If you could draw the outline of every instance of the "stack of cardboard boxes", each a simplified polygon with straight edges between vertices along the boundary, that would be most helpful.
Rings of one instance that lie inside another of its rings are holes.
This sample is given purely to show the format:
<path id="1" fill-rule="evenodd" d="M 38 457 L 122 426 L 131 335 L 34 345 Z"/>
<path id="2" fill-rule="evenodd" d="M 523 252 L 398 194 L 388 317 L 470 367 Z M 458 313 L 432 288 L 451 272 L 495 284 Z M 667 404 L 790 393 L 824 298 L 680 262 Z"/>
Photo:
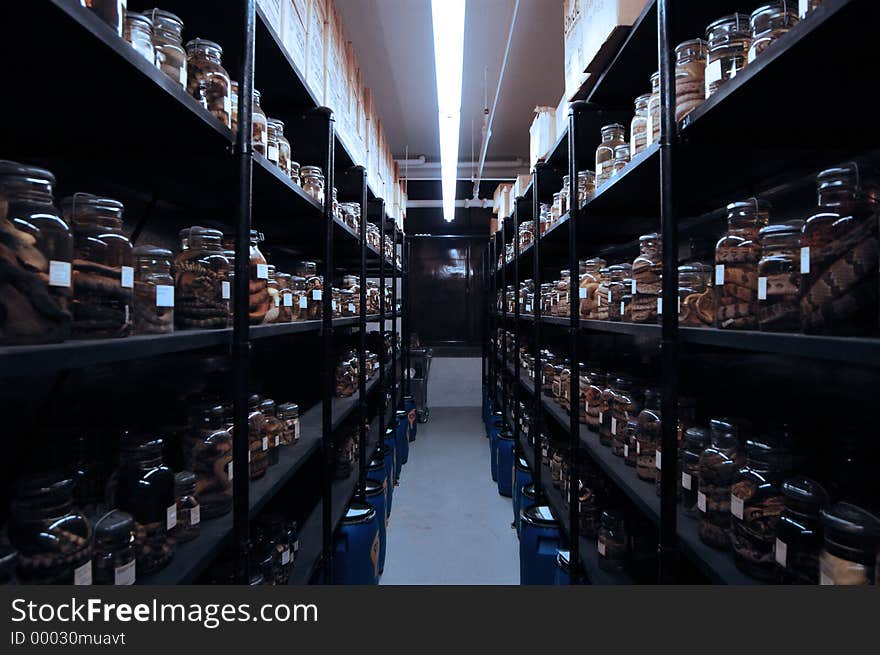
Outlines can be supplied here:
<path id="1" fill-rule="evenodd" d="M 355 164 L 364 165 L 368 172 L 368 182 L 376 196 L 386 199 L 386 209 L 401 225 L 405 214 L 405 194 L 378 115 L 374 111 L 370 90 L 362 86 L 360 69 L 352 44 L 347 38 L 340 14 L 333 0 L 257 0 L 258 9 L 277 36 L 317 104 L 333 109 L 337 135 L 350 154 Z"/>

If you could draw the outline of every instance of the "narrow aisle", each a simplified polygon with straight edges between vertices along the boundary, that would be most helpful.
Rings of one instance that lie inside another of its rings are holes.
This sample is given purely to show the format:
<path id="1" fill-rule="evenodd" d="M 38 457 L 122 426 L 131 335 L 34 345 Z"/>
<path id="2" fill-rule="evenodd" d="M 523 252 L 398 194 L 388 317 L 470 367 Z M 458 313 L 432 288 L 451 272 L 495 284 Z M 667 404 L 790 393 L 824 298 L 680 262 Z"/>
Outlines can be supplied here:
<path id="1" fill-rule="evenodd" d="M 519 583 L 518 540 L 510 525 L 513 517 L 511 499 L 500 496 L 490 476 L 489 447 L 481 417 L 481 407 L 432 407 L 430 422 L 418 426 L 417 440 L 410 444 L 409 460 L 402 473 L 400 486 L 396 488 L 388 531 L 387 559 L 381 585 L 437 585 L 441 584 L 502 585 Z"/>

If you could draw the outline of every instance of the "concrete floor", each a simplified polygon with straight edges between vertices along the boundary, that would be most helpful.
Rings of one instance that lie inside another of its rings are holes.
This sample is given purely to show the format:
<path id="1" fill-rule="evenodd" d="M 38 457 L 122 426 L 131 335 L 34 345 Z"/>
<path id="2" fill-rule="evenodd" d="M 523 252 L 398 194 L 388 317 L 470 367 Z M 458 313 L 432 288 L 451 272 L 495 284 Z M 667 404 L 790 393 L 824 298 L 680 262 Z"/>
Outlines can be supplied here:
<path id="1" fill-rule="evenodd" d="M 411 444 L 408 463 L 402 470 L 400 486 L 396 487 L 388 530 L 387 558 L 381 585 L 515 585 L 519 583 L 518 540 L 510 525 L 513 518 L 510 499 L 500 496 L 490 474 L 489 449 L 479 407 L 432 407 L 429 423 L 419 425 L 417 440 Z"/>

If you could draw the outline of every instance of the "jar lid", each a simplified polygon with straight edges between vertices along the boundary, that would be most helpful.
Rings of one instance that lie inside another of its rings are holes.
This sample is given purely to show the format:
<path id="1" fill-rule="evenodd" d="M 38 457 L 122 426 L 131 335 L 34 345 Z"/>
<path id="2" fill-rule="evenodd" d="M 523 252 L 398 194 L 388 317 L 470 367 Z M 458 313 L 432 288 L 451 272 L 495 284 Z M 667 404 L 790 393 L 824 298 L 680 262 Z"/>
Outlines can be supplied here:
<path id="1" fill-rule="evenodd" d="M 708 431 L 700 427 L 690 427 L 685 432 L 685 440 L 694 445 L 705 446 L 709 441 L 709 435 Z"/>
<path id="2" fill-rule="evenodd" d="M 595 172 L 592 170 L 583 170 L 578 172 L 578 177 L 581 178 L 591 179 L 595 178 Z M 648 94 L 647 98 L 650 98 L 650 94 Z"/>
<path id="3" fill-rule="evenodd" d="M 651 92 L 636 97 L 634 103 L 637 106 L 645 105 L 649 102 L 652 96 Z"/>
<path id="4" fill-rule="evenodd" d="M 715 418 L 710 419 L 710 428 L 712 432 L 727 433 L 735 436 L 737 433 L 737 428 L 733 419 L 725 417 Z"/>
<path id="5" fill-rule="evenodd" d="M 783 223 L 765 226 L 758 232 L 761 239 L 772 237 L 799 235 L 802 228 L 798 226 Z"/>
<path id="6" fill-rule="evenodd" d="M 518 470 L 529 472 L 530 470 L 527 460 L 522 456 L 517 458 L 516 466 Z"/>
<path id="7" fill-rule="evenodd" d="M 0 160 L 0 177 L 13 177 L 24 178 L 28 181 L 33 182 L 40 182 L 55 185 L 56 179 L 54 175 L 46 169 L 22 164 L 8 160 Z"/>
<path id="8" fill-rule="evenodd" d="M 709 24 L 706 29 L 706 35 L 707 39 L 710 43 L 720 38 L 750 38 L 750 19 L 749 15 L 741 13 L 734 13 L 720 18 Z"/>
<path id="9" fill-rule="evenodd" d="M 697 38 L 693 39 L 687 40 L 677 45 L 675 49 L 676 56 L 677 55 L 690 52 L 695 52 L 705 54 L 707 44 L 702 38 Z"/>
<path id="10" fill-rule="evenodd" d="M 750 19 L 753 24 L 763 21 L 767 21 L 784 16 L 786 20 L 785 22 L 792 25 L 798 22 L 798 10 L 797 3 L 789 3 L 784 0 L 781 0 L 760 6 L 751 13 Z"/>
<path id="11" fill-rule="evenodd" d="M 805 508 L 812 508 L 817 515 L 820 508 L 825 507 L 829 504 L 830 498 L 825 489 L 817 482 L 809 478 L 803 477 L 799 477 L 787 480 L 782 485 L 781 490 L 785 499 L 786 505 L 793 504 L 798 507 Z"/>
<path id="12" fill-rule="evenodd" d="M 601 132 L 609 131 L 614 130 L 625 130 L 624 126 L 618 123 L 612 123 L 601 127 Z"/>
<path id="13" fill-rule="evenodd" d="M 173 255 L 170 250 L 153 245 L 147 244 L 139 245 L 133 248 L 133 254 L 135 257 L 152 258 L 169 258 Z"/>
<path id="14" fill-rule="evenodd" d="M 650 76 L 650 81 L 653 86 L 655 83 L 659 83 L 660 77 L 660 73 L 661 72 L 657 71 Z"/>
<path id="15" fill-rule="evenodd" d="M 120 450 L 124 453 L 131 453 L 140 451 L 144 451 L 148 452 L 155 451 L 161 452 L 164 440 L 160 437 L 156 437 L 150 434 L 141 434 L 130 432 L 125 432 L 120 441 Z"/>
<path id="16" fill-rule="evenodd" d="M 653 241 L 659 241 L 662 239 L 658 233 L 649 233 L 651 234 L 640 235 L 639 240 L 640 244 L 644 242 Z"/>
<path id="17" fill-rule="evenodd" d="M 291 402 L 281 404 L 276 408 L 279 414 L 283 413 L 286 414 L 296 412 L 298 413 L 299 409 L 298 404 Z"/>
<path id="18" fill-rule="evenodd" d="M 155 23 L 158 19 L 164 22 L 173 22 L 178 24 L 182 29 L 183 25 L 183 21 L 176 15 L 166 10 L 155 8 L 144 12 L 145 15 L 149 15 Z"/>
<path id="19" fill-rule="evenodd" d="M 615 146 L 614 153 L 615 157 L 620 157 L 619 153 L 628 157 L 630 153 L 630 145 L 627 143 L 626 143 Z"/>
<path id="20" fill-rule="evenodd" d="M 364 495 L 367 497 L 372 497 L 384 494 L 385 490 L 385 486 L 381 483 L 372 479 L 368 479 L 365 483 Z"/>
<path id="21" fill-rule="evenodd" d="M 368 464 L 367 469 L 371 471 L 380 470 L 384 470 L 384 459 L 381 457 L 375 456 L 369 460 Z M 385 448 L 384 443 L 382 448 Z"/>
<path id="22" fill-rule="evenodd" d="M 19 480 L 15 486 L 16 499 L 25 500 L 44 497 L 48 499 L 65 500 L 71 496 L 74 488 L 74 479 L 58 470 L 29 475 Z"/>
<path id="23" fill-rule="evenodd" d="M 627 420 L 626 427 L 627 430 L 632 430 L 633 432 L 637 432 L 639 428 L 639 423 L 637 419 L 634 418 Z"/>
<path id="24" fill-rule="evenodd" d="M 521 511 L 521 520 L 530 525 L 541 528 L 558 528 L 559 523 L 554 517 L 551 508 L 545 505 L 533 505 Z"/>
<path id="25" fill-rule="evenodd" d="M 601 522 L 604 528 L 611 529 L 618 527 L 620 523 L 624 520 L 620 511 L 609 509 L 602 512 Z"/>
<path id="26" fill-rule="evenodd" d="M 323 176 L 323 171 L 321 167 L 312 165 L 302 166 L 300 170 L 301 174 L 306 175 Z"/>
<path id="27" fill-rule="evenodd" d="M 275 126 L 276 130 L 283 132 L 284 127 L 285 125 L 283 121 L 279 119 L 275 118 L 267 118 L 267 124 Z"/>
<path id="28" fill-rule="evenodd" d="M 207 39 L 195 38 L 186 43 L 185 47 L 187 51 L 194 49 L 212 49 L 217 50 L 219 55 L 222 55 L 223 50 L 221 46 L 215 42 Z M 127 12 L 126 16 L 129 15 L 133 12 Z"/>
<path id="29" fill-rule="evenodd" d="M 880 540 L 880 518 L 863 508 L 847 502 L 838 502 L 829 508 L 823 508 L 820 513 L 826 532 L 826 536 L 833 539 L 838 538 L 870 543 Z"/>
<path id="30" fill-rule="evenodd" d="M 219 240 L 223 238 L 223 234 L 221 230 L 199 226 L 193 226 L 187 229 L 183 230 L 178 234 L 183 238 L 187 237 L 191 238 L 195 236 L 214 238 Z"/>
<path id="31" fill-rule="evenodd" d="M 353 525 L 370 523 L 375 519 L 376 513 L 374 508 L 369 504 L 363 501 L 354 500 L 350 504 L 342 521 L 343 525 Z"/>
<path id="32" fill-rule="evenodd" d="M 143 29 L 147 30 L 152 33 L 152 21 L 149 17 L 142 13 L 128 10 L 125 13 L 125 17 L 126 23 L 137 23 Z"/>
<path id="33" fill-rule="evenodd" d="M 71 196 L 67 196 L 60 201 L 61 208 L 66 211 L 69 208 L 76 206 L 96 207 L 108 211 L 121 213 L 124 209 L 123 203 L 114 199 L 87 193 L 80 192 Z"/>
<path id="34" fill-rule="evenodd" d="M 114 509 L 97 520 L 94 526 L 95 540 L 112 539 L 125 535 L 127 540 L 134 528 L 134 520 L 132 515 L 127 512 L 118 509 Z"/>
<path id="35" fill-rule="evenodd" d="M 535 500 L 537 496 L 535 483 L 531 483 L 523 487 L 523 493 L 526 498 L 533 500 Z"/>

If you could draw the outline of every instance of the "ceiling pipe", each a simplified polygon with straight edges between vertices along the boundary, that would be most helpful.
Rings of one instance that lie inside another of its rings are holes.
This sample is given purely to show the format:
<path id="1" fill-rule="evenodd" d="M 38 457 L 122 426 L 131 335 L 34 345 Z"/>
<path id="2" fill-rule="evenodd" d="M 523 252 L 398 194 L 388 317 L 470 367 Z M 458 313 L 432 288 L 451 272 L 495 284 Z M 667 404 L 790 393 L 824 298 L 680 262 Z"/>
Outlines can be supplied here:
<path id="1" fill-rule="evenodd" d="M 401 167 L 418 167 L 422 166 L 426 164 L 426 155 L 420 155 L 419 157 L 413 158 L 396 159 L 395 162 Z"/>
<path id="2" fill-rule="evenodd" d="M 520 168 L 527 167 L 526 161 L 522 158 L 517 158 L 506 160 L 493 160 L 480 162 L 481 169 L 484 165 L 492 168 Z M 417 159 L 403 159 L 395 160 L 399 166 L 403 166 L 407 164 L 412 168 L 419 168 L 432 169 L 441 167 L 441 162 L 427 162 L 425 156 L 422 156 Z M 473 166 L 476 162 L 459 160 L 459 168 L 463 168 Z"/>
<path id="3" fill-rule="evenodd" d="M 508 36 L 503 57 L 498 81 L 491 111 L 488 116 L 484 116 L 483 136 L 480 153 L 479 163 L 474 183 L 474 198 L 478 198 L 478 193 L 484 165 L 487 154 L 489 142 L 491 137 L 491 129 L 494 119 L 495 113 L 500 97 L 500 93 L 508 59 L 516 22 L 520 0 L 515 0 L 513 11 L 509 28 Z"/>

